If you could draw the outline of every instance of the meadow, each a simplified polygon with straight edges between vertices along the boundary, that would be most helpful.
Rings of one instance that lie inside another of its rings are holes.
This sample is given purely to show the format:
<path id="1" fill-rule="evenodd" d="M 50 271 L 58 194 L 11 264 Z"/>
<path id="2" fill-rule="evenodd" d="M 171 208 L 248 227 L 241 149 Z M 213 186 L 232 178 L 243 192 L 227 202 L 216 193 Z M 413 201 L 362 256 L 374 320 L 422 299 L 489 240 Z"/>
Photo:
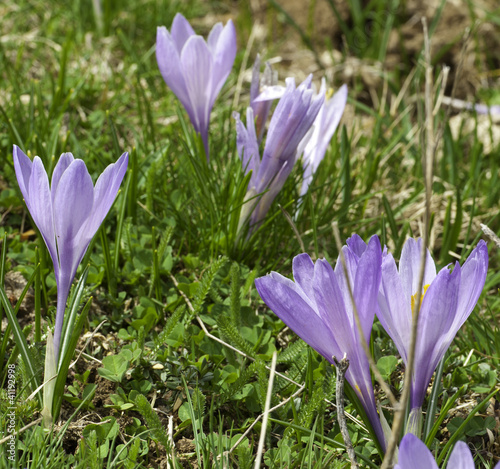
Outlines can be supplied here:
<path id="1" fill-rule="evenodd" d="M 339 468 L 395 466 L 383 453 L 399 444 L 399 468 L 420 467 L 457 467 L 458 447 L 474 459 L 473 468 L 493 469 L 500 460 L 500 238 L 500 9 L 494 0 L 413 1 L 175 0 L 3 0 L 0 13 L 0 468 Z M 157 48 L 157 27 L 170 28 L 180 13 L 204 39 L 220 21 L 230 57 L 213 45 L 213 76 L 199 56 L 188 64 L 191 72 L 172 82 L 168 32 Z M 319 106 L 339 97 L 347 85 L 347 104 L 322 158 L 308 168 L 305 160 Z M 415 260 L 407 328 L 398 340 L 393 306 L 403 294 L 391 292 L 390 261 L 404 266 L 413 248 Z M 257 54 L 264 82 L 266 68 L 274 70 L 257 92 L 274 93 L 266 125 L 255 107 L 258 141 L 252 142 L 253 113 Z M 64 198 L 44 191 L 46 174 L 54 187 L 76 164 L 80 175 L 65 185 Z M 414 443 L 400 441 L 407 432 L 414 433 L 433 454 L 422 448 L 413 466 L 406 462 Z M 207 105 L 185 97 L 188 84 L 215 101 L 205 123 Z M 73 240 L 72 226 L 88 226 L 77 244 L 65 245 L 62 230 Z M 276 124 L 278 117 L 301 111 L 301 123 Z M 349 320 L 316 310 L 333 311 L 340 297 Z M 474 261 L 484 266 L 484 275 L 468 276 Z M 28 180 L 38 170 L 41 190 Z M 345 352 L 351 363 L 345 372 L 340 362 Z M 330 277 L 340 285 L 329 297 Z M 92 185 L 111 163 L 96 190 Z M 423 271 L 435 262 L 437 275 Z M 322 338 L 335 337 L 335 349 Z M 443 343 L 441 355 L 431 347 Z M 325 77 L 326 93 L 319 89 Z"/>

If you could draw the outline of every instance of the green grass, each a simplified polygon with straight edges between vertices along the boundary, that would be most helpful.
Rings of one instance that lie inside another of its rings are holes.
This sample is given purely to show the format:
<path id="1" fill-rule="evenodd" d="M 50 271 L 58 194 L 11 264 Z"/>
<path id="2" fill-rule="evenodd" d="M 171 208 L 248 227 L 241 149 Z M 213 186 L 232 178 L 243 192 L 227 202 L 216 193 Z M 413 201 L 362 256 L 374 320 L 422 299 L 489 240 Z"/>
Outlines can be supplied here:
<path id="1" fill-rule="evenodd" d="M 5 1 L 0 9 L 3 15 L 0 54 L 0 235 L 3 239 L 0 278 L 19 271 L 34 290 L 33 310 L 18 310 L 19 298 L 1 294 L 0 432 L 7 428 L 7 366 L 16 365 L 16 461 L 8 461 L 5 441 L 0 447 L 0 468 L 153 468 L 172 456 L 171 467 L 253 467 L 262 423 L 271 356 L 277 350 L 279 375 L 275 376 L 271 407 L 283 404 L 270 414 L 262 464 L 275 468 L 348 467 L 335 410 L 335 370 L 299 339 L 261 302 L 252 281 L 272 270 L 291 277 L 291 260 L 302 248 L 279 205 L 293 217 L 306 253 L 333 261 L 338 255 L 330 225 L 337 220 L 343 240 L 355 232 L 366 239 L 376 233 L 398 259 L 405 238 L 420 235 L 424 204 L 421 140 L 423 75 L 419 68 L 397 105 L 393 105 L 405 78 L 417 64 L 405 58 L 399 70 L 384 75 L 390 100 L 378 90 L 378 106 L 368 99 L 362 76 L 353 76 L 348 101 L 354 112 L 337 133 L 303 203 L 298 205 L 301 172 L 298 164 L 272 206 L 264 224 L 249 238 L 237 234 L 238 216 L 248 184 L 237 156 L 231 105 L 254 17 L 248 4 L 237 10 L 233 2 L 102 0 L 102 18 L 97 21 L 90 2 Z M 80 307 L 92 297 L 91 309 L 79 312 L 84 331 L 76 348 L 65 385 L 60 418 L 53 432 L 44 432 L 38 419 L 41 405 L 36 398 L 27 399 L 42 377 L 47 329 L 55 320 L 56 287 L 50 257 L 28 214 L 16 182 L 12 159 L 12 144 L 41 157 L 50 172 L 61 152 L 69 151 L 85 161 L 94 179 L 125 150 L 130 152 L 129 169 L 112 210 L 88 250 L 76 278 L 90 265 Z M 465 439 L 473 449 L 477 467 L 488 468 L 500 457 L 499 448 L 489 443 L 500 435 L 492 406 L 498 405 L 500 347 L 499 254 L 493 243 L 489 243 L 490 265 L 483 296 L 444 358 L 441 387 L 435 389 L 435 415 L 425 427 L 429 445 L 443 462 L 456 438 Z M 486 152 L 478 126 L 453 133 L 444 109 L 435 114 L 435 125 L 444 129 L 435 169 L 432 204 L 431 247 L 439 268 L 467 255 L 480 237 L 479 221 L 499 233 L 499 146 Z M 208 18 L 233 18 L 238 26 L 239 48 L 234 68 L 217 101 L 210 122 L 210 161 L 208 166 L 184 111 L 161 77 L 155 61 L 154 45 L 157 25 L 169 26 L 179 10 L 205 35 L 211 30 Z M 343 54 L 372 62 L 386 59 L 388 34 L 402 27 L 396 14 L 385 15 L 382 2 L 375 1 L 350 20 L 357 29 L 378 18 L 370 41 L 357 50 L 347 22 L 340 25 L 350 49 Z M 397 396 L 401 392 L 403 366 L 395 348 L 379 324 L 375 322 L 371 345 L 375 358 Z M 348 420 L 348 429 L 363 467 L 380 467 L 380 456 L 364 425 Z M 277 16 L 285 35 L 293 34 L 285 12 L 277 10 L 277 0 L 266 13 L 270 23 Z M 300 35 L 319 57 L 325 45 L 313 42 L 310 28 Z M 243 112 L 248 100 L 248 83 L 244 82 L 237 112 Z M 382 391 L 377 396 L 390 423 L 393 414 Z M 489 72 L 498 66 L 492 53 L 483 57 Z M 361 419 L 354 402 L 347 401 L 347 413 Z M 8 315 L 18 314 L 19 327 L 6 326 Z M 492 10 L 486 17 L 498 28 L 500 14 Z M 267 50 L 267 58 L 280 53 L 281 42 Z M 484 45 L 475 37 L 474 54 Z"/>

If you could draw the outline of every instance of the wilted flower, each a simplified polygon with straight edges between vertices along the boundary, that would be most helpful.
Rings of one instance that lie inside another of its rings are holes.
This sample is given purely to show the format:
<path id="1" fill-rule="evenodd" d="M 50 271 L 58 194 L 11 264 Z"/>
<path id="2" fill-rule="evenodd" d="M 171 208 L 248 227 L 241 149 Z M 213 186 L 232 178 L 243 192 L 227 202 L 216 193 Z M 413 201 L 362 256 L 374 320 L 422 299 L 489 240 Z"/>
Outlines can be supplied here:
<path id="1" fill-rule="evenodd" d="M 296 88 L 294 78 L 286 78 L 287 87 L 276 108 L 271 119 L 263 155 L 261 160 L 259 154 L 257 137 L 251 109 L 247 110 L 247 129 L 240 121 L 239 114 L 235 113 L 237 125 L 237 138 L 238 152 L 246 172 L 253 171 L 248 187 L 246 199 L 248 200 L 260 194 L 256 202 L 248 202 L 243 208 L 240 220 L 244 221 L 250 212 L 250 229 L 254 229 L 264 218 L 272 202 L 283 186 L 294 165 L 298 155 L 302 150 L 299 145 L 309 131 L 324 101 L 324 96 L 321 92 L 317 97 L 311 88 L 312 75 L 310 76 Z"/>
<path id="2" fill-rule="evenodd" d="M 217 23 L 212 29 L 206 42 L 201 36 L 197 35 L 183 15 L 177 13 L 172 24 L 171 33 L 164 27 L 158 27 L 157 34 L 156 55 L 159 68 L 164 80 L 184 106 L 196 131 L 201 134 L 207 157 L 209 156 L 208 137 L 208 129 L 211 110 L 216 99 L 232 68 L 236 54 L 236 31 L 230 19 L 224 28 L 221 23 Z"/>
<path id="3" fill-rule="evenodd" d="M 78 267 L 90 242 L 106 216 L 114 201 L 128 165 L 128 153 L 124 153 L 116 163 L 109 165 L 101 175 L 94 186 L 85 164 L 82 159 L 75 159 L 71 153 L 63 153 L 53 171 L 51 185 L 41 159 L 36 155 L 33 161 L 14 145 L 13 155 L 15 171 L 19 186 L 29 211 L 45 242 L 53 262 L 57 286 L 57 308 L 54 341 L 55 358 L 57 362 L 65 308 L 70 288 Z"/>
<path id="4" fill-rule="evenodd" d="M 339 359 L 346 354 L 349 364 L 346 374 L 346 378 L 363 405 L 380 444 L 385 448 L 385 442 L 382 427 L 377 413 L 368 360 L 364 352 L 354 315 L 352 302 L 342 264 L 338 259 L 334 270 L 325 259 L 318 259 L 315 264 L 307 254 L 300 254 L 293 259 L 293 268 L 294 282 L 275 272 L 256 279 L 255 284 L 262 299 L 275 314 L 300 337 L 331 363 L 333 355 Z M 369 343 L 372 326 L 375 314 L 375 307 L 380 284 L 382 254 L 378 236 L 372 236 L 367 245 L 355 234 L 343 248 L 348 274 L 365 339 Z"/>
<path id="5" fill-rule="evenodd" d="M 301 197 L 305 195 L 316 171 L 320 163 L 324 157 L 329 144 L 343 114 L 347 100 L 347 86 L 343 85 L 330 99 L 326 99 L 317 116 L 313 124 L 314 128 L 311 136 L 305 146 L 302 158 L 304 171 L 302 186 L 300 192 Z M 320 93 L 326 93 L 326 86 L 324 78 L 321 85 Z"/>
<path id="6" fill-rule="evenodd" d="M 399 449 L 398 462 L 393 469 L 438 469 L 437 464 L 431 452 L 423 442 L 413 434 L 407 433 L 402 440 Z M 458 441 L 454 447 L 447 464 L 447 469 L 475 469 L 474 462 L 470 449 L 467 444 L 462 441 Z M 496 464 L 495 469 L 500 469 L 500 463 Z"/>
<path id="7" fill-rule="evenodd" d="M 446 352 L 459 329 L 471 313 L 478 300 L 484 285 L 488 266 L 488 255 L 486 243 L 482 239 L 461 267 L 457 261 L 452 271 L 448 266 L 437 273 L 434 261 L 427 250 L 423 287 L 418 324 L 415 358 L 411 389 L 411 409 L 421 408 L 425 397 L 427 387 L 436 367 Z M 409 238 L 403 248 L 398 271 L 393 256 L 387 253 L 382 262 L 382 284 L 378 301 L 380 309 L 379 318 L 380 322 L 394 342 L 405 364 L 407 363 L 411 332 L 412 319 L 416 306 L 422 247 L 422 241 Z"/>

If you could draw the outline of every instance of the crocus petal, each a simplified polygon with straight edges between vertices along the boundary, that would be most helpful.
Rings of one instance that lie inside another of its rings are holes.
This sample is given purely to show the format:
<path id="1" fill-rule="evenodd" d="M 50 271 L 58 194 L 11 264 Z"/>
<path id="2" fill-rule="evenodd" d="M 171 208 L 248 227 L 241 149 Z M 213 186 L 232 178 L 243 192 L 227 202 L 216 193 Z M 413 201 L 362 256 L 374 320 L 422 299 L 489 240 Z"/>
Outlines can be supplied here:
<path id="1" fill-rule="evenodd" d="M 174 18 L 171 28 L 171 34 L 173 42 L 180 56 L 181 51 L 188 39 L 192 36 L 196 34 L 190 24 L 182 14 L 177 13 Z"/>
<path id="2" fill-rule="evenodd" d="M 396 464 L 394 469 L 438 469 L 436 462 L 430 451 L 427 447 L 421 440 L 411 433 L 407 433 L 403 438 L 399 447 L 398 464 Z"/>
<path id="3" fill-rule="evenodd" d="M 349 249 L 355 254 L 359 257 L 361 257 L 365 251 L 367 247 L 367 245 L 364 241 L 359 235 L 355 234 L 354 233 L 351 237 L 346 240 L 346 243 Z"/>
<path id="4" fill-rule="evenodd" d="M 285 93 L 286 89 L 285 87 L 278 85 L 274 85 L 272 86 L 268 86 L 255 98 L 253 100 L 254 103 L 264 102 L 282 98 Z"/>
<path id="5" fill-rule="evenodd" d="M 409 298 L 417 292 L 422 248 L 422 239 L 417 240 L 410 238 L 404 243 L 399 266 L 399 271 L 401 276 L 403 288 L 404 288 L 406 297 Z M 428 285 L 431 284 L 436 275 L 435 264 L 428 250 L 427 249 L 424 277 L 424 285 Z"/>
<path id="6" fill-rule="evenodd" d="M 470 450 L 466 443 L 462 441 L 458 441 L 455 445 L 447 464 L 447 469 L 475 469 L 474 461 Z"/>
<path id="7" fill-rule="evenodd" d="M 411 408 L 421 407 L 425 398 L 426 390 L 436 367 L 438 363 L 443 357 L 450 344 L 443 341 L 443 331 L 447 331 L 452 324 L 456 311 L 458 299 L 458 289 L 460 282 L 460 267 L 456 266 L 451 274 L 447 269 L 441 270 L 428 289 L 423 299 L 419 319 L 415 356 L 415 362 L 411 398 Z"/>
<path id="8" fill-rule="evenodd" d="M 178 51 L 168 30 L 164 27 L 157 27 L 156 56 L 159 69 L 164 80 L 184 106 L 191 119 L 192 113 L 190 106 L 190 102 L 181 67 L 180 56 L 180 51 Z"/>
<path id="9" fill-rule="evenodd" d="M 15 144 L 13 147 L 13 154 L 14 166 L 18 183 L 22 194 L 27 204 L 28 204 L 29 194 L 29 183 L 32 171 L 32 162 L 28 156 Z"/>
<path id="10" fill-rule="evenodd" d="M 69 153 L 63 153 L 60 158 L 54 169 L 52 176 L 51 183 L 51 193 L 52 203 L 54 203 L 55 194 L 61 177 L 64 172 L 74 160 L 73 154 Z"/>
<path id="11" fill-rule="evenodd" d="M 93 206 L 94 190 L 92 180 L 83 161 L 76 158 L 70 165 L 63 174 L 60 179 L 54 199 L 54 224 L 57 238 L 60 268 L 65 277 L 74 278 L 81 255 L 82 246 L 74 247 L 74 241 L 80 229 L 91 214 Z"/>
<path id="12" fill-rule="evenodd" d="M 126 171 L 128 163 L 128 153 L 124 152 L 121 156 L 114 164 L 110 164 L 99 177 L 96 183 L 94 190 L 93 207 L 92 212 L 86 223 L 85 228 L 84 238 L 90 242 L 105 218 L 111 207 L 116 197 Z"/>
<path id="13" fill-rule="evenodd" d="M 300 287 L 302 289 L 309 299 L 314 300 L 315 296 L 314 289 L 314 264 L 312 260 L 308 254 L 304 253 L 294 257 L 293 262 L 293 272 L 294 280 Z"/>
<path id="14" fill-rule="evenodd" d="M 407 363 L 407 348 L 409 347 L 412 317 L 411 312 L 410 299 L 405 294 L 399 274 L 393 256 L 389 253 L 382 259 L 382 283 L 378 301 L 379 306 L 378 317 L 383 327 L 394 342 L 405 364 Z"/>
<path id="15" fill-rule="evenodd" d="M 195 129 L 198 132 L 205 138 L 208 134 L 208 122 L 210 110 L 209 105 L 209 91 L 212 85 L 212 72 L 213 62 L 206 43 L 201 36 L 191 36 L 186 43 L 181 54 L 181 65 L 186 87 L 187 88 L 192 116 L 192 122 Z"/>
<path id="16" fill-rule="evenodd" d="M 223 29 L 223 26 L 221 22 L 217 22 L 212 28 L 207 39 L 207 44 L 212 56 L 215 54 L 220 36 Z"/>
<path id="17" fill-rule="evenodd" d="M 225 82 L 233 66 L 236 55 L 237 48 L 236 35 L 236 31 L 233 22 L 229 20 L 218 36 L 216 46 L 213 55 L 213 71 L 211 97 L 209 106 L 212 107 L 216 98 Z M 209 38 L 209 47 L 210 45 L 210 36 Z"/>
<path id="18" fill-rule="evenodd" d="M 324 357 L 332 357 L 335 353 L 334 346 L 335 342 L 328 328 L 324 326 L 323 322 L 315 310 L 312 304 L 305 295 L 295 283 L 274 272 L 269 275 L 256 279 L 255 284 L 260 296 L 270 309 L 291 329 L 302 339 L 309 344 Z"/>
<path id="19" fill-rule="evenodd" d="M 54 223 L 51 198 L 48 177 L 42 162 L 38 156 L 35 156 L 32 166 L 32 173 L 29 182 L 29 202 L 28 207 L 33 219 L 44 239 L 52 259 L 56 273 L 58 270 L 58 259 L 55 234 L 54 229 Z"/>
<path id="20" fill-rule="evenodd" d="M 258 144 L 254 122 L 252 108 L 247 108 L 247 129 L 241 121 L 239 113 L 232 113 L 236 121 L 237 141 L 237 148 L 238 154 L 242 162 L 243 169 L 246 175 L 251 170 L 253 171 L 252 176 L 255 180 L 260 163 L 260 158 Z"/>

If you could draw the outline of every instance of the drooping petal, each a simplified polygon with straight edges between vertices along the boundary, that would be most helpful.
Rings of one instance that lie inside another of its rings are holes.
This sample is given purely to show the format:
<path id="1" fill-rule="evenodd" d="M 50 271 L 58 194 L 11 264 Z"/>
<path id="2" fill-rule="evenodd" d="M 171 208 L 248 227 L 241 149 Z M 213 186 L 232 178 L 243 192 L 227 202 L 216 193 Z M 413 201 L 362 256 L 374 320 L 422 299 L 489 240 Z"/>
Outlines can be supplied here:
<path id="1" fill-rule="evenodd" d="M 458 441 L 455 445 L 448 461 L 447 465 L 447 469 L 475 469 L 474 461 L 470 450 L 466 443 L 462 441 Z"/>
<path id="2" fill-rule="evenodd" d="M 411 433 L 407 433 L 403 438 L 399 448 L 398 463 L 396 464 L 394 469 L 439 469 L 432 454 L 425 444 L 421 440 Z"/>
<path id="3" fill-rule="evenodd" d="M 174 18 L 171 28 L 171 34 L 173 43 L 177 50 L 180 56 L 182 49 L 187 41 L 190 37 L 196 34 L 192 27 L 183 15 L 179 13 L 177 13 Z"/>
<path id="4" fill-rule="evenodd" d="M 335 352 L 334 346 L 335 342 L 329 330 L 324 324 L 311 303 L 300 289 L 295 283 L 274 272 L 269 275 L 255 279 L 255 284 L 260 296 L 270 309 L 289 327 L 302 339 L 310 345 L 319 353 L 325 357 L 330 357 L 330 361 Z"/>
<path id="5" fill-rule="evenodd" d="M 52 206 L 48 177 L 42 162 L 38 156 L 35 156 L 32 166 L 32 171 L 29 183 L 28 194 L 29 192 L 29 201 L 28 208 L 35 223 L 40 231 L 48 249 L 54 265 L 55 272 L 58 273 L 58 258 L 56 244 L 56 239 L 54 229 L 53 207 Z"/>
<path id="6" fill-rule="evenodd" d="M 29 183 L 32 171 L 32 162 L 28 156 L 15 144 L 13 147 L 13 154 L 14 166 L 18 183 L 22 194 L 27 204 L 28 204 L 29 194 Z"/>

